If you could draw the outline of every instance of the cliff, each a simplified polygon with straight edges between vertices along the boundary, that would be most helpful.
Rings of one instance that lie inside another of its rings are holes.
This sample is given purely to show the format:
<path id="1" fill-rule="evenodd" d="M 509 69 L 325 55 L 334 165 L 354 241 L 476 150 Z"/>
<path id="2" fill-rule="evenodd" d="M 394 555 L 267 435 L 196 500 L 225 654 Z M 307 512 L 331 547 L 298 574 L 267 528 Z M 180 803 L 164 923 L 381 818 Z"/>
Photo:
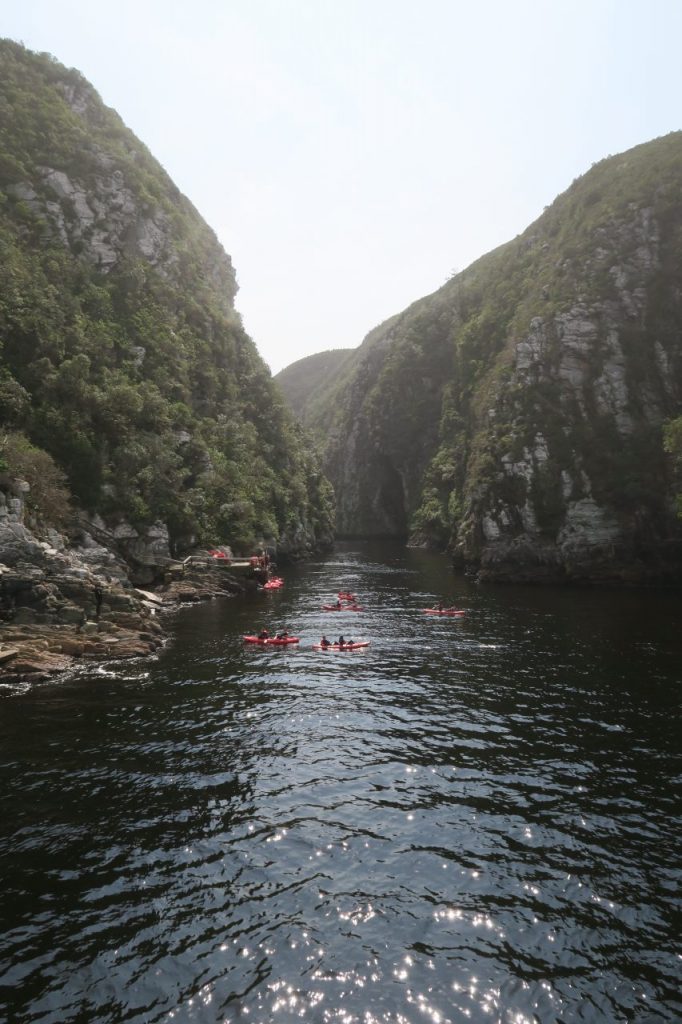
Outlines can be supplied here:
<path id="1" fill-rule="evenodd" d="M 522 235 L 484 257 L 436 291 L 374 330 L 351 358 L 335 391 L 308 395 L 306 407 L 317 409 L 313 425 L 326 437 L 325 467 L 337 493 L 337 528 L 341 535 L 387 535 L 450 550 L 455 560 L 489 579 L 655 581 L 682 579 L 682 529 L 675 508 L 671 470 L 663 450 L 662 426 L 682 409 L 682 133 L 677 132 L 601 162 L 570 186 Z"/>
<path id="2" fill-rule="evenodd" d="M 5 39 L 0 46 L 0 473 L 26 478 L 37 496 L 42 455 L 64 476 L 52 496 L 102 520 L 122 543 L 155 530 L 167 538 L 168 553 L 224 541 L 243 551 L 264 540 L 296 555 L 329 544 L 332 534 L 331 493 L 315 458 L 234 309 L 236 282 L 231 262 L 213 233 L 153 157 L 79 73 Z M 50 495 L 34 513 L 49 523 Z"/>

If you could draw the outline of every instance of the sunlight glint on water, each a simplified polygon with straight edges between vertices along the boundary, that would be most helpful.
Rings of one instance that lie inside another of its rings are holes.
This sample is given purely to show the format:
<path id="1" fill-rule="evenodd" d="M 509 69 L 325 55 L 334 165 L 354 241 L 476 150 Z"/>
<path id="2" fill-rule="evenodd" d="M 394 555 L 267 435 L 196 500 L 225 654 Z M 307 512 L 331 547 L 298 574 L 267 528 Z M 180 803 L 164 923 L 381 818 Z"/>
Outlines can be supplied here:
<path id="1" fill-rule="evenodd" d="M 680 960 L 675 951 L 679 901 L 679 763 L 680 597 L 675 594 L 482 587 L 450 575 L 443 559 L 386 545 L 346 544 L 327 560 L 287 570 L 284 590 L 182 611 L 174 618 L 174 639 L 158 660 L 108 666 L 49 685 L 4 689 L 0 692 L 3 812 L 2 989 L 8 1019 L 20 1021 L 197 1021 L 432 1022 L 671 1021 L 682 1017 Z M 300 634 L 300 646 L 275 651 L 242 644 L 242 635 L 264 625 Z M 322 632 L 371 639 L 369 649 L 344 653 L 311 651 Z M 357 614 L 321 611 L 340 588 L 357 591 L 366 610 Z M 422 610 L 442 598 L 468 609 L 463 620 L 427 617 Z"/>

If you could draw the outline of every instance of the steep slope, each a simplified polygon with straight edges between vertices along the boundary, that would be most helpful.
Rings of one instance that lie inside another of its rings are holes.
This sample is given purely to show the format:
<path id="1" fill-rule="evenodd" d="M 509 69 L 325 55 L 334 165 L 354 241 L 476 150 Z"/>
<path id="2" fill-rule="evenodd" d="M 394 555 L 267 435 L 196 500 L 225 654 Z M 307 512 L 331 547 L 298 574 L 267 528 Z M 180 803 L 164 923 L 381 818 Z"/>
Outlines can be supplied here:
<path id="1" fill-rule="evenodd" d="M 662 448 L 662 424 L 682 409 L 682 133 L 677 132 L 598 163 L 563 194 L 519 237 L 484 257 L 440 289 L 374 330 L 358 350 L 335 394 L 327 395 L 315 423 L 327 436 L 326 467 L 337 492 L 337 528 L 341 534 L 386 534 L 449 548 L 460 562 L 478 569 L 484 577 L 502 579 L 682 579 L 682 535 L 675 515 L 669 468 Z"/>
<path id="2" fill-rule="evenodd" d="M 335 385 L 343 366 L 353 351 L 352 349 L 336 349 L 322 352 L 300 359 L 273 376 L 299 422 L 305 423 L 309 417 L 308 402 L 310 396 L 316 396 L 330 385 Z"/>
<path id="3" fill-rule="evenodd" d="M 0 425 L 47 451 L 64 470 L 75 502 L 113 522 L 167 522 L 175 546 L 224 541 L 241 548 L 271 537 L 298 551 L 329 541 L 331 534 L 330 490 L 233 306 L 236 284 L 231 262 L 206 224 L 149 153 L 79 73 L 9 41 L 0 41 Z M 3 446 L 0 429 L 0 456 L 7 462 L 17 443 Z"/>

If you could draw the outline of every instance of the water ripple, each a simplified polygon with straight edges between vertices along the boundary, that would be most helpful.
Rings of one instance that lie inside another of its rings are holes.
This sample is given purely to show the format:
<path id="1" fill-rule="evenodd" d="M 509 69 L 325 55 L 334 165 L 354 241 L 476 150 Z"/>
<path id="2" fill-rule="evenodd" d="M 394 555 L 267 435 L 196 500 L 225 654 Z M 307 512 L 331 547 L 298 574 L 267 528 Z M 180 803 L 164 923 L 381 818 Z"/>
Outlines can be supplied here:
<path id="1" fill-rule="evenodd" d="M 679 937 L 680 905 L 679 600 L 670 596 L 482 588 L 448 575 L 442 559 L 389 546 L 347 545 L 326 561 L 290 570 L 282 592 L 183 610 L 175 619 L 175 640 L 151 663 L 77 673 L 59 684 L 3 690 L 1 864 L 3 871 L 0 999 L 10 1020 L 45 1022 L 286 1022 L 301 1019 L 327 1024 L 395 1024 L 475 1022 L 673 1021 L 682 1018 Z M 246 650 L 240 636 L 259 626 L 295 628 L 302 641 L 295 651 Z M 320 655 L 310 648 L 323 631 L 372 639 L 364 651 Z M 340 589 L 356 590 L 366 611 L 342 617 L 320 609 Z M 440 599 L 467 607 L 463 620 L 436 620 L 421 611 Z"/>

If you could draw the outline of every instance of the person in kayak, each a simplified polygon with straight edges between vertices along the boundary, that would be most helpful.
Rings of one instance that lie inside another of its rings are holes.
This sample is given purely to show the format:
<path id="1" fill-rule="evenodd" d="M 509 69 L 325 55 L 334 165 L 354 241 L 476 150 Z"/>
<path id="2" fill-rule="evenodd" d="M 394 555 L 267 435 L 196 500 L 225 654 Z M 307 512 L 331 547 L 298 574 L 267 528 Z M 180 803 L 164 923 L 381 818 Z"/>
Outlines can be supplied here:
<path id="1" fill-rule="evenodd" d="M 331 643 L 326 636 L 327 635 L 323 635 L 320 641 L 320 646 L 323 647 L 327 647 L 331 646 Z"/>
<path id="2" fill-rule="evenodd" d="M 269 638 L 269 632 L 267 629 L 263 628 L 258 634 L 258 639 L 265 639 Z"/>
<path id="3" fill-rule="evenodd" d="M 345 644 L 345 640 L 343 636 L 344 635 L 340 635 L 338 641 L 338 645 L 341 649 Z"/>
<path id="4" fill-rule="evenodd" d="M 287 630 L 281 630 L 283 631 L 279 631 L 276 635 L 276 639 L 282 640 L 283 639 L 287 639 L 289 635 Z"/>

